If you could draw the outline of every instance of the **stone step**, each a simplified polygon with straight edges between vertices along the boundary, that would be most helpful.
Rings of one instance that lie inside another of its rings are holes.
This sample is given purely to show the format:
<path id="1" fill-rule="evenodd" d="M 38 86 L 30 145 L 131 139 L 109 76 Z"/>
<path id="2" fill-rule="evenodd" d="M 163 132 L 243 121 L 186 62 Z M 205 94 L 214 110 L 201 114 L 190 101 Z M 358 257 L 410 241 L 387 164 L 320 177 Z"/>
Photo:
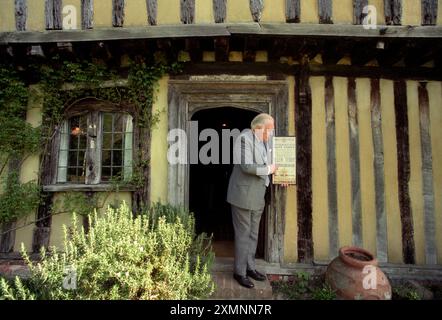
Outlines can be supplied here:
<path id="1" fill-rule="evenodd" d="M 224 299 L 239 300 L 245 299 L 248 300 L 268 300 L 273 298 L 273 294 L 271 285 L 268 279 L 265 281 L 255 281 L 251 279 L 254 283 L 255 287 L 251 289 L 246 288 L 239 285 L 237 281 L 233 277 L 232 272 L 215 272 L 211 272 L 216 286 L 214 294 L 209 299 L 215 299 L 226 300 Z"/>

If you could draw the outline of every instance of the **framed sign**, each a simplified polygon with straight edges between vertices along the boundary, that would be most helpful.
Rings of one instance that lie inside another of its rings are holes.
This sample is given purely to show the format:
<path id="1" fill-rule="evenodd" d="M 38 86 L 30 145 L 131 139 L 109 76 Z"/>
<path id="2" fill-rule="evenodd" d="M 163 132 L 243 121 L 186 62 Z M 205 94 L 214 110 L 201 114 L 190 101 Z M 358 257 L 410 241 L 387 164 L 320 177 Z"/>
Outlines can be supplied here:
<path id="1" fill-rule="evenodd" d="M 273 184 L 289 184 L 293 185 L 296 184 L 296 137 L 273 137 L 273 163 L 277 165 L 277 169 L 273 176 Z"/>

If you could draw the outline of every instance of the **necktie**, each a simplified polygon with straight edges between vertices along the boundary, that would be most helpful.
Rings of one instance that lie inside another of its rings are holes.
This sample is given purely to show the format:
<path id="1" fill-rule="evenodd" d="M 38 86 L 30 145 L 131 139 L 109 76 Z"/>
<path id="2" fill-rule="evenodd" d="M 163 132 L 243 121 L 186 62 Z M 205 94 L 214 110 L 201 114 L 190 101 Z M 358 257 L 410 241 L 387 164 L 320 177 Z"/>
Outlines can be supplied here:
<path id="1" fill-rule="evenodd" d="M 269 163 L 268 157 L 267 144 L 267 143 L 263 141 L 262 143 L 263 143 L 265 155 L 266 161 L 266 165 L 270 164 Z M 270 180 L 269 175 L 267 175 L 265 180 L 265 184 L 267 188 L 268 187 L 270 183 Z"/>

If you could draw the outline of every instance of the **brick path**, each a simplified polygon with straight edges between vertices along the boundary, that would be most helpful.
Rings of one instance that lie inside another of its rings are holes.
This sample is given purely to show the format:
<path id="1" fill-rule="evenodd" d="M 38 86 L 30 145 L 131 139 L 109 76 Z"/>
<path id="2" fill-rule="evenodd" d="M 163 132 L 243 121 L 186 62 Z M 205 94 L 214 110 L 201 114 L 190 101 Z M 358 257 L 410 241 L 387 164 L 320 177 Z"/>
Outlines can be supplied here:
<path id="1" fill-rule="evenodd" d="M 222 272 L 212 272 L 213 279 L 216 285 L 216 290 L 210 299 L 234 299 L 265 300 L 272 299 L 273 295 L 272 288 L 268 279 L 262 282 L 252 280 L 256 286 L 252 289 L 250 289 L 240 286 L 234 278 L 232 272 L 220 271 Z"/>

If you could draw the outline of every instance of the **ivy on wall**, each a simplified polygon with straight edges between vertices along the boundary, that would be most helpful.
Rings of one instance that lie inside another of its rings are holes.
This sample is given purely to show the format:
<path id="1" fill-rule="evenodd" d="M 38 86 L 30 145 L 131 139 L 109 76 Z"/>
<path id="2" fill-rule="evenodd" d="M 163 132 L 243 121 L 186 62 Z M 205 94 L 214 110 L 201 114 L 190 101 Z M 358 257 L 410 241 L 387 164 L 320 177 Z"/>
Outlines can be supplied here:
<path id="1" fill-rule="evenodd" d="M 33 128 L 30 124 L 26 122 L 26 116 L 28 97 L 28 89 L 24 82 L 20 78 L 11 65 L 0 65 L 0 154 L 1 158 L 0 171 L 0 177 L 3 177 L 1 182 L 3 191 L 0 195 L 0 223 L 8 222 L 28 213 L 33 209 L 37 207 L 39 203 L 39 189 L 37 183 L 33 181 L 26 183 L 20 183 L 18 169 L 23 159 L 30 154 L 35 153 L 38 149 L 40 145 L 40 139 L 41 133 L 39 128 Z"/>
<path id="2" fill-rule="evenodd" d="M 37 75 L 38 82 L 41 88 L 39 95 L 43 102 L 42 117 L 42 125 L 34 129 L 26 120 L 26 113 L 29 96 L 29 89 L 25 82 L 14 69 L 12 65 L 0 64 L 0 129 L 0 157 L 2 161 L 0 175 L 6 176 L 2 182 L 4 191 L 0 196 L 0 223 L 4 223 L 28 214 L 37 208 L 41 201 L 41 182 L 33 181 L 24 184 L 19 182 L 19 167 L 12 170 L 8 165 L 12 158 L 19 158 L 21 163 L 26 156 L 42 150 L 40 169 L 49 153 L 55 130 L 61 124 L 65 110 L 79 101 L 86 98 L 94 98 L 118 105 L 132 104 L 135 108 L 137 123 L 138 127 L 150 130 L 159 119 L 159 114 L 152 113 L 152 107 L 158 87 L 158 82 L 164 74 L 179 72 L 181 65 L 177 63 L 169 63 L 160 57 L 148 62 L 139 59 L 135 62 L 131 62 L 126 85 L 119 84 L 120 77 L 117 72 L 97 63 L 93 63 L 89 61 L 67 61 L 55 56 L 43 63 L 31 65 L 30 70 Z M 137 188 L 142 188 L 143 183 L 142 174 L 143 166 L 150 165 L 143 161 L 141 152 L 136 160 L 132 181 L 123 183 L 129 183 Z M 117 179 L 111 183 L 114 188 L 118 189 L 122 182 Z M 103 83 L 116 83 L 104 87 Z M 76 206 L 81 206 L 76 197 Z M 85 208 L 91 205 L 85 203 Z"/>

